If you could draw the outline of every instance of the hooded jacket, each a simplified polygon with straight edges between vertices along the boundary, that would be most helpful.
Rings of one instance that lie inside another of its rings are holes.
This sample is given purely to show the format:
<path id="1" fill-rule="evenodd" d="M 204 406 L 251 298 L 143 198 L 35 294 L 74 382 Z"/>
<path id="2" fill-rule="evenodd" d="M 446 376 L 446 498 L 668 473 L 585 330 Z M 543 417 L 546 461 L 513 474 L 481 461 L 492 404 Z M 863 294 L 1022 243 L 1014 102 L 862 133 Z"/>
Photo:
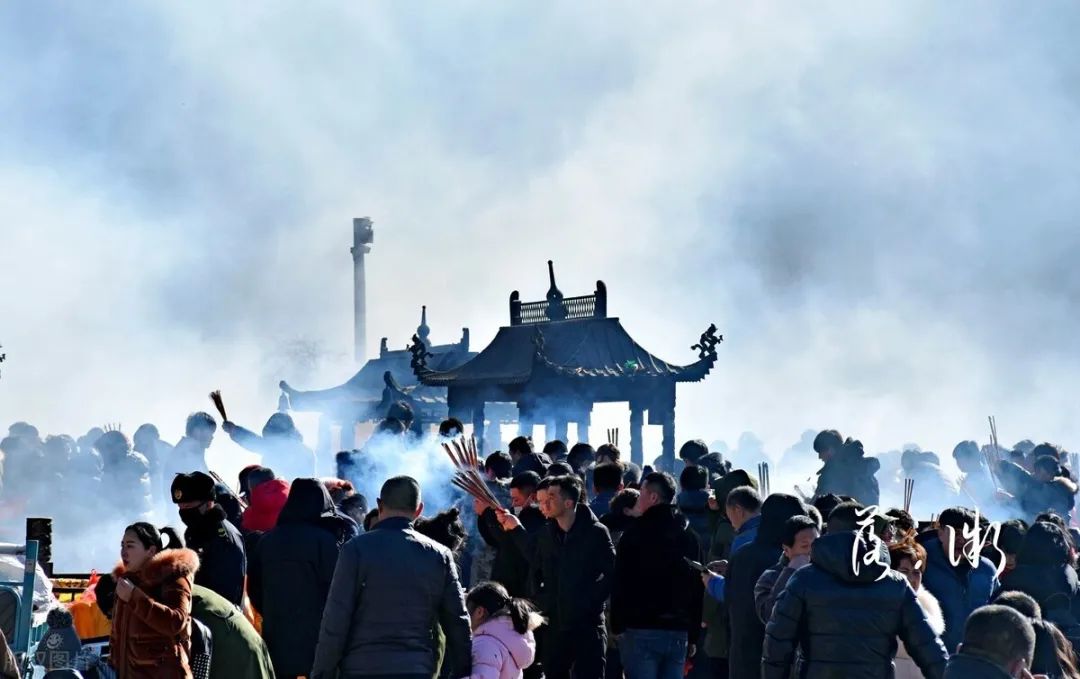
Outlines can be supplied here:
<path id="1" fill-rule="evenodd" d="M 988 559 L 981 556 L 976 567 L 958 571 L 951 563 L 939 538 L 933 536 L 924 543 L 927 554 L 927 566 L 922 586 L 929 590 L 941 605 L 946 627 L 942 639 L 948 651 L 955 652 L 962 640 L 965 621 L 975 609 L 988 603 L 998 584 L 995 568 Z"/>
<path id="2" fill-rule="evenodd" d="M 758 617 L 755 605 L 754 592 L 758 580 L 765 571 L 777 563 L 782 553 L 781 545 L 784 523 L 792 516 L 803 514 L 806 510 L 798 498 L 784 494 L 772 494 L 762 504 L 761 521 L 755 540 L 734 553 L 729 560 L 725 594 L 729 617 L 730 640 L 729 661 L 729 676 L 733 679 L 758 679 L 761 671 L 761 653 L 766 628 Z"/>
<path id="3" fill-rule="evenodd" d="M 707 490 L 684 491 L 676 496 L 676 505 L 686 518 L 699 543 L 701 554 L 697 560 L 701 560 L 701 556 L 709 553 L 713 536 L 713 523 L 708 505 L 710 495 Z"/>
<path id="4" fill-rule="evenodd" d="M 253 489 L 250 494 L 250 504 L 243 514 L 242 519 L 242 527 L 245 532 L 266 532 L 274 527 L 289 495 L 289 484 L 281 479 L 273 479 L 260 484 Z"/>
<path id="5" fill-rule="evenodd" d="M 531 560 L 530 582 L 534 598 L 554 632 L 578 631 L 603 628 L 603 609 L 611 591 L 615 552 L 608 531 L 595 517 L 587 505 L 579 504 L 576 508 L 575 521 L 569 532 L 565 534 L 554 520 L 548 520 L 538 534 L 535 558 Z M 515 533 L 524 533 L 523 529 L 515 529 Z"/>
<path id="6" fill-rule="evenodd" d="M 192 578 L 199 568 L 199 557 L 191 549 L 169 549 L 155 554 L 137 572 L 128 572 L 123 564 L 118 564 L 112 572 L 116 580 L 126 576 L 136 587 L 127 603 L 117 596 L 113 605 L 110 662 L 116 670 L 119 679 L 192 679 L 189 658 L 191 640 Z"/>
<path id="7" fill-rule="evenodd" d="M 630 629 L 687 631 L 689 644 L 696 644 L 700 629 L 703 586 L 700 575 L 691 569 L 686 560 L 697 560 L 700 551 L 696 537 L 685 516 L 673 505 L 663 504 L 651 507 L 626 530 L 616 551 L 610 610 L 612 630 L 616 635 Z"/>
<path id="8" fill-rule="evenodd" d="M 215 592 L 196 584 L 192 589 L 192 616 L 210 630 L 213 644 L 209 679 L 274 679 L 275 675 L 266 644 L 240 610 Z"/>
<path id="9" fill-rule="evenodd" d="M 185 532 L 185 542 L 199 557 L 201 566 L 194 582 L 213 590 L 238 607 L 242 604 L 247 563 L 243 541 L 238 531 L 227 519 L 226 513 L 222 507 L 216 505 L 202 515 L 196 523 L 188 526 Z"/>
<path id="10" fill-rule="evenodd" d="M 814 542 L 809 565 L 795 572 L 780 595 L 766 630 L 761 669 L 761 679 L 782 679 L 788 676 L 797 648 L 801 648 L 803 656 L 800 677 L 811 679 L 829 677 L 891 679 L 894 671 L 893 662 L 899 637 L 925 676 L 934 679 L 942 678 L 948 655 L 930 625 L 906 579 L 888 567 L 888 555 L 883 544 L 874 549 L 859 533 L 852 531 L 825 535 Z M 852 562 L 860 566 L 857 574 Z"/>
<path id="11" fill-rule="evenodd" d="M 472 670 L 471 679 L 519 679 L 522 675 L 522 671 L 533 664 L 536 654 L 536 643 L 532 630 L 521 634 L 516 631 L 509 616 L 498 615 L 484 622 L 475 630 L 472 643 Z"/>
<path id="12" fill-rule="evenodd" d="M 1039 544 L 1040 533 L 1037 524 L 1029 530 L 1015 568 L 1001 577 L 1000 591 L 1020 591 L 1032 597 L 1040 605 L 1043 619 L 1056 625 L 1075 647 L 1080 647 L 1080 624 L 1075 613 L 1075 607 L 1080 605 L 1080 584 L 1076 570 L 1069 566 L 1052 562 L 1053 557 L 1047 558 L 1055 549 L 1049 545 Z"/>
<path id="13" fill-rule="evenodd" d="M 853 497 L 865 506 L 878 505 L 880 495 L 878 482 L 875 476 L 881 465 L 876 458 L 866 457 L 861 442 L 849 440 L 832 458 L 827 461 L 818 473 L 819 477 L 815 493 L 815 498 L 831 493 Z"/>
<path id="14" fill-rule="evenodd" d="M 945 627 L 944 617 L 940 605 L 930 592 L 925 587 L 921 587 L 916 594 L 916 599 L 926 616 L 931 628 L 939 638 L 944 631 Z M 895 679 L 925 679 L 923 675 L 902 642 L 899 644 L 895 660 Z"/>
<path id="15" fill-rule="evenodd" d="M 316 479 L 296 479 L 293 484 L 275 527 L 263 536 L 254 552 L 250 566 L 248 589 L 253 605 L 263 615 L 262 631 L 270 651 L 276 673 L 284 678 L 310 674 L 318 639 L 318 630 L 339 555 L 335 534 L 321 525 L 323 520 L 335 515 L 334 505 L 324 485 Z M 256 491 L 266 486 L 268 482 L 256 487 Z"/>
<path id="16" fill-rule="evenodd" d="M 340 554 L 321 622 L 314 666 L 309 676 L 313 679 L 330 679 L 338 675 L 371 674 L 433 675 L 436 668 L 432 627 L 437 622 L 445 634 L 446 650 L 444 665 L 453 677 L 468 676 L 471 670 L 471 637 L 470 624 L 453 556 L 447 548 L 419 534 L 405 518 L 394 517 L 381 520 L 372 531 L 363 534 L 345 544 Z"/>

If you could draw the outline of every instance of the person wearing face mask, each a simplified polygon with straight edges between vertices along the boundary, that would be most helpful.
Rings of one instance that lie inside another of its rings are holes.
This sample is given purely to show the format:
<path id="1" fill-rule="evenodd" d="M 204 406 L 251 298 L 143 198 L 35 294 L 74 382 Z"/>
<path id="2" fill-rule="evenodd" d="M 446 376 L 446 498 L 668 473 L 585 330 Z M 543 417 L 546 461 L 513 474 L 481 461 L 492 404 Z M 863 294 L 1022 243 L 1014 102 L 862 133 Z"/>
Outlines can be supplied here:
<path id="1" fill-rule="evenodd" d="M 139 522 L 126 527 L 121 544 L 121 562 L 113 571 L 116 584 L 110 640 L 110 661 L 120 679 L 192 679 L 190 664 L 192 613 L 192 578 L 199 568 L 199 557 L 190 549 L 166 549 L 159 531 L 151 524 Z"/>
<path id="2" fill-rule="evenodd" d="M 214 591 L 237 606 L 242 605 L 246 567 L 246 558 L 242 538 L 238 530 L 228 521 L 225 511 L 215 503 L 216 492 L 214 479 L 201 471 L 188 474 L 178 474 L 171 484 L 171 497 L 178 507 L 180 517 L 187 528 L 184 537 L 187 545 L 199 555 L 202 566 L 196 577 L 196 583 Z"/>
<path id="3" fill-rule="evenodd" d="M 513 597 L 527 596 L 529 561 L 511 541 L 511 536 L 501 529 L 495 510 L 474 501 L 474 508 L 478 517 L 479 532 L 487 544 L 496 549 L 491 572 L 491 579 L 505 586 Z M 528 535 L 533 536 L 544 526 L 544 518 L 536 504 L 537 487 L 540 483 L 540 477 L 534 472 L 528 471 L 515 476 L 510 483 L 511 512 L 518 518 Z"/>
<path id="4" fill-rule="evenodd" d="M 517 679 L 523 677 L 523 670 L 531 666 L 536 657 L 536 646 L 534 632 L 544 621 L 528 601 L 518 598 L 512 598 L 504 587 L 498 583 L 486 582 L 475 587 L 466 595 L 466 606 L 473 632 L 472 649 L 472 670 L 471 679 Z"/>

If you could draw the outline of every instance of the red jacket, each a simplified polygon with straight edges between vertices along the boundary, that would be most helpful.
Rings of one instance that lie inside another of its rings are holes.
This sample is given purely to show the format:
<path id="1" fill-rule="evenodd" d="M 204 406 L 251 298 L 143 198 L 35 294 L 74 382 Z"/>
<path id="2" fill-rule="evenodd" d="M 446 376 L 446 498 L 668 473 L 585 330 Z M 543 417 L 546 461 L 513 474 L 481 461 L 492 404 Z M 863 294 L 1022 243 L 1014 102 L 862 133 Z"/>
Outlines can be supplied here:
<path id="1" fill-rule="evenodd" d="M 245 511 L 242 517 L 242 527 L 245 532 L 265 532 L 276 526 L 279 515 L 288 497 L 289 491 L 289 485 L 285 480 L 275 479 L 260 484 L 251 490 L 249 507 Z"/>

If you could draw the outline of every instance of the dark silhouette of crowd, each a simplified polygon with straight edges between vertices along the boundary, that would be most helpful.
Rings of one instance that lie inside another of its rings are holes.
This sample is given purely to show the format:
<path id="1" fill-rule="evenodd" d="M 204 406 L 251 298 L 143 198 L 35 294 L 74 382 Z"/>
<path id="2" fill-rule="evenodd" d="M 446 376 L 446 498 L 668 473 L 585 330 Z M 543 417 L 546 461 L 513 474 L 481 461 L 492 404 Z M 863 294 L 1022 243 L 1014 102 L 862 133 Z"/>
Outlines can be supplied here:
<path id="1" fill-rule="evenodd" d="M 901 454 L 897 473 L 917 489 L 900 507 L 880 507 L 895 486 L 860 441 L 822 430 L 811 443 L 822 464 L 813 494 L 777 492 L 697 439 L 683 445 L 673 467 L 630 465 L 616 445 L 550 441 L 538 452 L 524 435 L 480 459 L 479 478 L 502 507 L 456 489 L 448 506 L 424 506 L 429 491 L 408 475 L 371 479 L 381 468 L 364 449 L 337 454 L 337 478 L 315 478 L 315 459 L 286 413 L 274 413 L 258 435 L 228 421 L 221 427 L 238 444 L 262 455 L 262 463 L 242 469 L 235 490 L 208 467 L 205 454 L 219 426 L 211 415 L 194 413 L 175 447 L 163 442 L 154 425 L 141 425 L 132 440 L 114 426 L 79 437 L 48 436 L 21 422 L 2 440 L 2 523 L 10 534 L 23 516 L 43 513 L 78 529 L 104 512 L 124 516 L 119 564 L 95 585 L 95 603 L 112 624 L 108 662 L 75 676 L 358 679 L 517 678 L 625 679 L 843 677 L 1053 677 L 1080 679 L 1075 651 L 1080 640 L 1079 531 L 1071 525 L 1077 489 L 1071 456 L 1052 444 L 991 451 L 967 440 L 952 451 L 961 475 L 951 478 L 935 453 L 910 448 Z M 406 446 L 436 446 L 466 431 L 460 421 L 446 420 L 437 435 L 425 436 L 402 403 L 373 435 Z M 183 535 L 149 520 L 164 505 L 184 523 Z M 79 487 L 78 501 L 56 506 L 55 481 Z M 379 487 L 371 502 L 355 488 Z"/>

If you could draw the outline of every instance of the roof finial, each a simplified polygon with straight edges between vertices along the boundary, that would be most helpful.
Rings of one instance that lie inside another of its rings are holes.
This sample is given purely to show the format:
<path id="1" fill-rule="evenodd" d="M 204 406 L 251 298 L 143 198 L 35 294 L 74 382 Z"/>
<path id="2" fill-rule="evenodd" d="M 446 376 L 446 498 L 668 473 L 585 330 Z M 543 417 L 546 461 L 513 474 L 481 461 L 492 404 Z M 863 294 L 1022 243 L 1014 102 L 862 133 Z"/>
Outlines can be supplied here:
<path id="1" fill-rule="evenodd" d="M 421 323 L 417 330 L 418 336 L 425 345 L 428 344 L 428 338 L 430 334 L 430 329 L 427 324 L 426 309 L 426 304 L 422 308 L 422 314 Z"/>
<path id="2" fill-rule="evenodd" d="M 546 297 L 548 304 L 546 312 L 547 318 L 552 321 L 556 321 L 565 320 L 567 315 L 565 307 L 563 303 L 563 294 L 558 288 L 556 284 L 552 260 L 548 260 L 550 287 Z"/>

